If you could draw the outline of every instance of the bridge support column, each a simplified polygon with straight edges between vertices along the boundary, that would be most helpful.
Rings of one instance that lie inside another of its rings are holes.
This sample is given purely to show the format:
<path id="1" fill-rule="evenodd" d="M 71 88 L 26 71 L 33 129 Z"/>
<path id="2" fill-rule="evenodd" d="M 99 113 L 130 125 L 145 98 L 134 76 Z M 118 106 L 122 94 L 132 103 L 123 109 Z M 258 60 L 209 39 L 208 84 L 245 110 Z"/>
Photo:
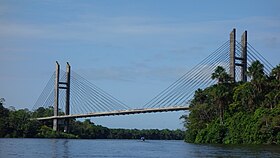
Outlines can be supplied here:
<path id="1" fill-rule="evenodd" d="M 246 73 L 247 69 L 247 31 L 244 32 L 241 38 L 241 57 L 237 57 L 236 54 L 236 29 L 232 29 L 234 30 L 230 33 L 230 76 L 235 83 L 236 79 L 236 66 L 242 67 L 241 68 L 241 77 L 240 75 L 241 81 L 247 82 L 247 77 Z M 240 62 L 235 62 L 238 61 Z"/>
<path id="2" fill-rule="evenodd" d="M 234 83 L 235 81 L 235 53 L 236 51 L 235 52 L 236 45 L 235 47 L 236 43 L 236 29 L 234 28 L 232 32 L 230 34 L 230 76 L 232 79 Z"/>
<path id="3" fill-rule="evenodd" d="M 71 69 L 70 71 L 71 68 L 69 63 L 67 61 L 66 72 L 66 96 L 65 111 L 65 115 L 69 115 L 70 113 L 70 73 Z M 68 132 L 69 130 L 69 120 L 67 117 L 65 120 L 64 132 Z"/>
<path id="4" fill-rule="evenodd" d="M 70 113 L 70 70 L 70 66 L 68 62 L 67 61 L 66 72 L 66 82 L 60 82 L 60 66 L 58 62 L 56 62 L 56 71 L 55 84 L 54 91 L 55 95 L 54 102 L 54 116 L 59 116 L 59 90 L 61 89 L 65 89 L 66 91 L 65 111 L 65 115 L 69 115 Z M 69 120 L 67 117 L 64 121 L 64 132 L 68 132 L 69 128 Z M 53 129 L 54 131 L 58 131 L 58 119 L 53 119 Z"/>
<path id="5" fill-rule="evenodd" d="M 242 54 L 242 58 L 241 56 L 242 60 L 241 75 L 241 80 L 245 82 L 247 82 L 247 73 L 246 75 L 247 67 L 247 31 L 245 31 L 242 36 L 241 39 Z"/>
<path id="6" fill-rule="evenodd" d="M 59 99 L 59 82 L 60 68 L 60 64 L 59 66 L 58 62 L 56 62 L 56 76 L 55 81 L 54 94 L 55 92 L 54 98 L 55 96 L 54 101 L 54 116 L 58 116 Z M 58 119 L 53 119 L 53 130 L 56 131 L 58 130 Z"/>

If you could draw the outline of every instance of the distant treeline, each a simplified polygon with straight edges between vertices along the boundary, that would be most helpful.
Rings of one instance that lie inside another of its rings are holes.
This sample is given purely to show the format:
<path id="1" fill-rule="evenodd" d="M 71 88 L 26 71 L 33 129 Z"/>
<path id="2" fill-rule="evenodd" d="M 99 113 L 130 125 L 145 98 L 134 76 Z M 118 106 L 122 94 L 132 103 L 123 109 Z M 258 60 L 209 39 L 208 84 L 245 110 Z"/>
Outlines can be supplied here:
<path id="1" fill-rule="evenodd" d="M 218 83 L 203 90 L 199 88 L 195 93 L 194 98 L 190 104 L 190 111 L 189 115 L 182 116 L 185 120 L 186 134 L 185 141 L 192 143 L 203 143 L 236 144 L 280 144 L 280 64 L 272 69 L 270 76 L 264 73 L 264 65 L 258 61 L 254 61 L 248 68 L 246 74 L 252 79 L 248 82 L 232 82 L 232 80 L 223 67 L 218 66 L 212 75 L 212 79 L 217 79 Z"/>
<path id="2" fill-rule="evenodd" d="M 70 121 L 70 129 L 69 133 L 63 133 L 63 127 L 60 127 L 58 132 L 52 131 L 52 121 L 40 121 L 32 120 L 31 118 L 50 116 L 53 114 L 53 108 L 40 108 L 32 112 L 27 109 L 22 109 L 18 110 L 5 108 L 3 105 L 4 100 L 1 98 L 0 105 L 0 137 L 11 138 L 71 138 L 94 139 L 139 139 L 144 136 L 147 139 L 172 140 L 184 140 L 184 131 L 180 130 L 171 130 L 165 129 L 161 130 L 155 129 L 142 130 L 134 129 L 110 129 L 93 123 L 88 119 L 84 120 L 83 122 L 72 119 Z"/>

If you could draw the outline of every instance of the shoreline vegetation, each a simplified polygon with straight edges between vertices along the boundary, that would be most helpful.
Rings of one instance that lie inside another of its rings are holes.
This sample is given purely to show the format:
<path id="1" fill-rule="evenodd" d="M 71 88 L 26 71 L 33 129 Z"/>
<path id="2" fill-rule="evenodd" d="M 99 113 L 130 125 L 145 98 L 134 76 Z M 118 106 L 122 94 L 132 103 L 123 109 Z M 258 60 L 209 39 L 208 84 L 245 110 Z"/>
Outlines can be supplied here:
<path id="1" fill-rule="evenodd" d="M 196 91 L 193 99 L 190 104 L 190 114 L 182 116 L 186 129 L 186 134 L 185 141 L 189 143 L 200 143 L 223 144 L 280 144 L 280 64 L 273 69 L 269 76 L 264 74 L 264 65 L 258 61 L 254 61 L 248 69 L 247 74 L 251 80 L 248 82 L 232 82 L 232 80 L 223 67 L 218 66 L 212 74 L 212 79 L 218 80 L 218 83 L 203 90 L 199 89 Z"/>
<path id="2" fill-rule="evenodd" d="M 185 132 L 179 129 L 175 130 L 164 129 L 160 130 L 156 129 L 141 129 L 143 130 L 135 129 L 111 129 L 100 125 L 96 125 L 88 119 L 86 119 L 82 122 L 74 119 L 70 119 L 70 130 L 68 133 L 64 133 L 62 127 L 56 132 L 52 130 L 52 120 L 44 121 L 39 121 L 31 119 L 39 117 L 50 116 L 53 114 L 53 107 L 45 108 L 42 107 L 32 112 L 27 109 L 23 109 L 17 110 L 14 108 L 5 108 L 3 105 L 5 99 L 1 99 L 0 106 L 0 138 L 60 138 L 83 139 L 140 139 L 141 137 L 145 137 L 145 139 L 156 140 L 183 140 Z M 62 115 L 64 114 L 60 113 Z"/>

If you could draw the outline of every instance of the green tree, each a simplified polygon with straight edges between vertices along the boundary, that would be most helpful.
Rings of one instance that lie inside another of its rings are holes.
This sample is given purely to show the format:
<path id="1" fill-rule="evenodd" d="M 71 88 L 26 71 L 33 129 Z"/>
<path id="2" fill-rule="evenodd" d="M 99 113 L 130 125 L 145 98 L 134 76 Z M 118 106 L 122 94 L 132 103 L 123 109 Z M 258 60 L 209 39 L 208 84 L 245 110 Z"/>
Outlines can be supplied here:
<path id="1" fill-rule="evenodd" d="M 201 89 L 197 90 L 190 105 L 190 114 L 182 116 L 184 120 L 185 126 L 187 128 L 185 138 L 186 141 L 192 143 L 213 143 L 236 144 L 280 144 L 280 88 L 279 81 L 277 78 L 277 73 L 271 73 L 275 76 L 266 77 L 264 73 L 264 67 L 259 61 L 255 61 L 248 69 L 251 78 L 250 82 L 224 83 L 220 76 L 223 72 L 221 68 L 215 70 L 212 76 L 213 79 L 218 79 L 219 83 L 202 90 Z M 210 112 L 213 115 L 206 120 L 206 116 L 211 116 Z M 278 66 L 277 67 L 272 70 L 276 70 Z"/>
<path id="2" fill-rule="evenodd" d="M 218 83 L 226 83 L 230 81 L 230 77 L 222 66 L 218 66 L 214 71 L 212 74 L 211 78 L 213 79 L 217 79 L 218 81 Z"/>
<path id="3" fill-rule="evenodd" d="M 3 106 L 3 105 L 5 101 L 4 97 L 3 99 L 2 97 L 0 100 L 0 139 L 1 137 L 5 137 L 5 136 L 8 132 L 8 121 L 7 121 L 9 117 L 9 110 Z"/>
<path id="4" fill-rule="evenodd" d="M 230 81 L 230 77 L 227 73 L 223 67 L 219 66 L 213 71 L 211 78 L 214 79 L 218 79 L 218 85 L 214 89 L 213 93 L 214 101 L 218 106 L 219 109 L 220 121 L 222 125 L 223 123 L 224 110 L 227 102 L 228 97 L 227 97 L 229 94 L 227 90 L 228 90 L 227 87 L 229 87 L 224 84 L 227 83 Z"/>
<path id="5" fill-rule="evenodd" d="M 272 70 L 271 75 L 276 77 L 276 79 L 280 81 L 280 64 L 278 65 L 274 68 Z"/>
<path id="6" fill-rule="evenodd" d="M 264 100 L 265 96 L 264 94 L 266 93 L 265 91 L 269 90 L 268 87 L 268 82 L 266 81 L 266 77 L 264 71 L 264 66 L 265 65 L 261 64 L 258 60 L 253 62 L 252 63 L 250 67 L 248 67 L 248 75 L 252 78 L 251 83 L 253 85 L 254 89 L 252 96 L 254 98 L 254 102 L 255 106 L 259 105 L 262 100 Z"/>
<path id="7" fill-rule="evenodd" d="M 4 98 L 0 98 L 0 106 L 3 106 L 5 101 L 5 99 Z"/>
<path id="8" fill-rule="evenodd" d="M 227 86 L 225 84 L 221 84 L 219 85 L 218 85 L 214 88 L 213 93 L 213 101 L 218 105 L 219 111 L 220 123 L 223 124 L 224 113 L 228 98 L 229 93 L 228 90 Z"/>
<path id="9" fill-rule="evenodd" d="M 253 62 L 252 63 L 250 67 L 248 67 L 248 71 L 247 72 L 248 76 L 252 78 L 254 80 L 259 80 L 264 78 L 264 65 L 260 63 L 261 62 L 257 60 Z"/>
<path id="10" fill-rule="evenodd" d="M 253 111 L 255 108 L 255 90 L 253 86 L 250 82 L 248 82 L 237 86 L 234 88 L 233 97 L 234 102 L 235 103 L 231 104 L 231 110 L 234 110 L 234 112 L 239 111 Z"/>

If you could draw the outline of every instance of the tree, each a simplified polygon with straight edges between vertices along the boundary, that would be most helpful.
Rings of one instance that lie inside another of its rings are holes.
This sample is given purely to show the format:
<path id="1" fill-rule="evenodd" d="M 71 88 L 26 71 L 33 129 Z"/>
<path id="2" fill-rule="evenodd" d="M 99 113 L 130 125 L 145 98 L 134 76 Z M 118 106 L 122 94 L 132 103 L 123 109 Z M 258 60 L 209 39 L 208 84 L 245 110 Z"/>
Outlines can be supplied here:
<path id="1" fill-rule="evenodd" d="M 221 83 L 226 83 L 230 81 L 230 77 L 222 66 L 218 66 L 212 74 L 211 78 L 214 79 L 218 79 L 218 83 L 220 84 Z"/>
<path id="2" fill-rule="evenodd" d="M 273 90 L 267 94 L 265 95 L 265 99 L 263 103 L 264 105 L 265 106 L 270 108 L 271 110 L 275 105 L 276 107 L 277 103 L 280 99 L 280 91 L 275 89 Z"/>
<path id="3" fill-rule="evenodd" d="M 0 106 L 4 106 L 3 105 L 5 101 L 5 99 L 4 98 L 0 98 Z"/>
<path id="4" fill-rule="evenodd" d="M 250 67 L 248 67 L 248 71 L 247 72 L 248 76 L 252 78 L 252 79 L 256 81 L 257 80 L 263 79 L 264 77 L 264 65 L 260 63 L 261 62 L 257 60 L 253 62 L 252 63 Z"/>
<path id="5" fill-rule="evenodd" d="M 253 86 L 250 82 L 245 82 L 247 83 L 244 83 L 235 87 L 234 90 L 233 95 L 233 99 L 235 103 L 231 105 L 235 105 L 235 109 L 235 110 L 246 111 L 253 111 L 255 106 L 255 90 Z M 238 106 L 237 108 L 236 106 L 237 104 Z"/>
<path id="6" fill-rule="evenodd" d="M 252 78 L 251 83 L 253 86 L 254 90 L 253 92 L 254 104 L 258 104 L 263 101 L 265 96 L 262 94 L 266 93 L 264 91 L 266 90 L 268 82 L 267 83 L 264 71 L 264 65 L 260 63 L 261 62 L 257 60 L 253 62 L 252 63 L 250 67 L 248 67 L 248 72 L 247 72 L 249 76 L 250 77 Z"/>
<path id="7" fill-rule="evenodd" d="M 280 64 L 278 65 L 274 68 L 272 70 L 271 75 L 276 77 L 276 79 L 280 81 Z"/>
<path id="8" fill-rule="evenodd" d="M 0 137 L 4 137 L 8 132 L 7 125 L 8 127 L 7 119 L 8 121 L 9 115 L 9 110 L 3 106 L 3 105 L 5 101 L 4 97 L 3 99 L 2 97 L 0 100 Z"/>
<path id="9" fill-rule="evenodd" d="M 225 105 L 227 96 L 229 93 L 227 91 L 227 87 L 224 85 L 222 84 L 227 83 L 230 81 L 230 77 L 227 73 L 223 67 L 219 66 L 218 66 L 212 74 L 211 78 L 214 79 L 218 79 L 218 85 L 215 87 L 213 92 L 214 100 L 218 106 L 219 107 L 219 111 L 220 119 L 221 124 L 223 124 L 223 120 Z"/>
<path id="10" fill-rule="evenodd" d="M 264 66 L 259 61 L 255 61 L 248 69 L 248 74 L 252 79 L 248 82 L 244 82 L 228 83 L 224 82 L 223 75 L 225 72 L 222 67 L 217 67 L 215 71 L 212 75 L 212 79 L 218 79 L 219 83 L 211 86 L 203 90 L 197 90 L 191 102 L 189 115 L 183 115 L 183 117 L 186 129 L 185 141 L 192 143 L 213 143 L 236 144 L 280 144 L 280 83 L 278 79 L 280 65 L 273 69 L 271 76 L 267 77 L 264 72 Z M 204 117 L 207 116 L 211 116 L 212 113 L 212 117 Z"/>
<path id="11" fill-rule="evenodd" d="M 220 123 L 223 124 L 224 113 L 226 104 L 227 104 L 228 98 L 229 93 L 228 90 L 227 86 L 223 84 L 219 84 L 221 85 L 218 85 L 214 88 L 213 93 L 213 101 L 217 104 L 219 109 Z"/>

